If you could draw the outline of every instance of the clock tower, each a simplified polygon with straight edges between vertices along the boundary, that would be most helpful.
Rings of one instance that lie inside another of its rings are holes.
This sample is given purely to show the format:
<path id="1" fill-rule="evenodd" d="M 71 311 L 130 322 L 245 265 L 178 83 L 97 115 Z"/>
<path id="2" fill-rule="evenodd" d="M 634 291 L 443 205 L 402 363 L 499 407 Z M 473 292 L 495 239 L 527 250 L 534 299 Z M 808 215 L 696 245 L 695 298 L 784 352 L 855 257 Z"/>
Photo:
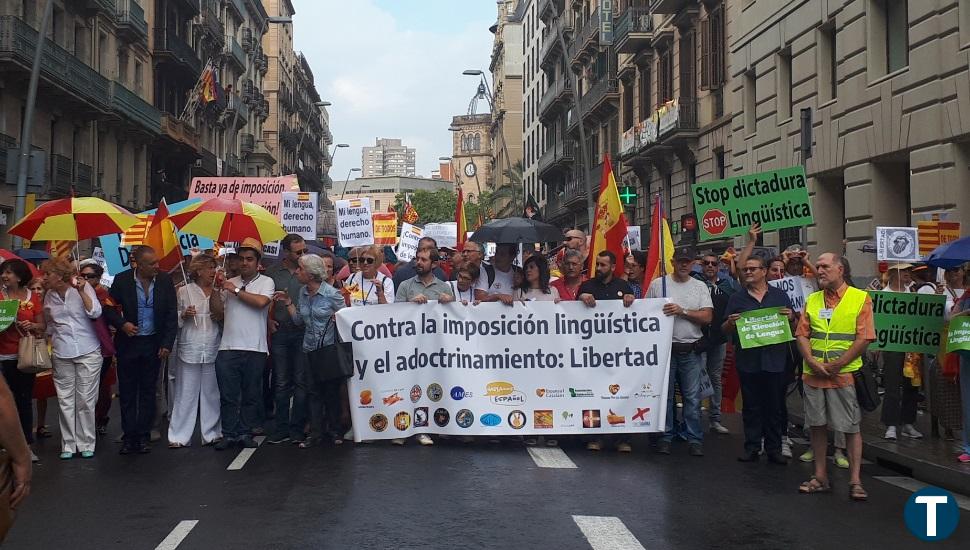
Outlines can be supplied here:
<path id="1" fill-rule="evenodd" d="M 471 201 L 477 201 L 481 192 L 491 189 L 493 183 L 492 168 L 492 144 L 490 138 L 491 113 L 454 116 L 452 120 L 453 144 L 452 163 L 456 180 L 461 186 L 465 199 Z"/>

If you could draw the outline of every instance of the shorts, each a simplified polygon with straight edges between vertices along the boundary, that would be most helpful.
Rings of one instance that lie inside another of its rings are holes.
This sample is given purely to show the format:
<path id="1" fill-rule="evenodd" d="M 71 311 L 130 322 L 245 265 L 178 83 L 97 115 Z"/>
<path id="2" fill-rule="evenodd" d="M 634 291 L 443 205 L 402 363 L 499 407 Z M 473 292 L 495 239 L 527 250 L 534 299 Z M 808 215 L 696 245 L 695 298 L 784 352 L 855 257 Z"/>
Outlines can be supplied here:
<path id="1" fill-rule="evenodd" d="M 818 388 L 805 385 L 804 405 L 807 424 L 812 427 L 827 426 L 833 430 L 848 433 L 860 433 L 861 411 L 858 402 L 854 385 L 838 388 Z"/>

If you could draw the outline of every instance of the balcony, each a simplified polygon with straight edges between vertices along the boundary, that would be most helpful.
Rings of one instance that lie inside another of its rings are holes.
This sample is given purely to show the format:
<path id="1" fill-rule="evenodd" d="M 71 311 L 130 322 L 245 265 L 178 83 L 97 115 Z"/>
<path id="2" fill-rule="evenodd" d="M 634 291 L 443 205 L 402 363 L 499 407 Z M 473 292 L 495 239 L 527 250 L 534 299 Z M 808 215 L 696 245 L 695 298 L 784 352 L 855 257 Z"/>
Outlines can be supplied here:
<path id="1" fill-rule="evenodd" d="M 563 54 L 560 42 L 555 28 L 548 29 L 542 43 L 539 58 L 540 67 L 544 70 L 550 70 L 555 67 L 558 60 Z M 564 25 L 563 29 L 565 42 L 569 44 L 572 39 L 573 29 L 571 23 Z"/>
<path id="2" fill-rule="evenodd" d="M 83 3 L 86 10 L 90 12 L 96 12 L 98 11 L 113 15 L 115 12 L 115 0 L 87 0 Z"/>
<path id="3" fill-rule="evenodd" d="M 241 100 L 238 94 L 232 94 L 228 97 L 227 106 L 223 114 L 223 120 L 228 127 L 232 125 L 232 120 L 235 118 L 237 128 L 244 126 L 248 121 L 250 114 L 249 106 Z"/>
<path id="4" fill-rule="evenodd" d="M 189 124 L 168 113 L 161 114 L 161 131 L 163 135 L 176 142 L 186 146 L 194 151 L 198 151 L 200 147 L 198 134 Z"/>
<path id="5" fill-rule="evenodd" d="M 565 7 L 565 0 L 540 0 L 538 6 L 537 12 L 540 19 L 547 23 L 558 14 L 564 13 Z"/>
<path id="6" fill-rule="evenodd" d="M 161 131 L 161 113 L 153 106 L 118 82 L 110 82 L 111 109 L 115 114 L 136 124 L 153 135 L 158 135 Z"/>
<path id="7" fill-rule="evenodd" d="M 659 14 L 675 14 L 683 8 L 691 4 L 697 4 L 691 0 L 652 0 L 649 7 L 650 13 Z"/>
<path id="8" fill-rule="evenodd" d="M 247 28 L 243 28 L 241 35 L 241 46 L 244 51 L 248 53 L 253 51 L 255 44 L 253 38 L 253 33 L 251 29 Z"/>
<path id="9" fill-rule="evenodd" d="M 202 63 L 194 50 L 184 39 L 170 30 L 162 28 L 154 28 L 154 56 L 164 61 L 168 61 L 184 69 L 194 77 L 198 77 L 202 67 Z"/>
<path id="10" fill-rule="evenodd" d="M 244 103 L 251 104 L 255 102 L 258 91 L 255 87 L 252 79 L 245 79 L 241 84 L 241 98 Z"/>
<path id="11" fill-rule="evenodd" d="M 53 197 L 64 196 L 70 196 L 74 189 L 73 180 L 73 160 L 63 155 L 55 154 L 50 155 L 51 165 L 48 184 L 45 189 L 46 193 Z"/>
<path id="12" fill-rule="evenodd" d="M 92 178 L 93 172 L 92 166 L 82 163 L 78 163 L 76 167 L 77 171 L 77 179 L 75 185 L 75 194 L 79 196 L 91 196 L 95 191 Z"/>
<path id="13" fill-rule="evenodd" d="M 246 63 L 247 57 L 245 52 L 238 42 L 235 37 L 227 37 L 223 54 L 224 53 L 228 60 L 235 65 L 238 71 L 242 72 L 246 70 Z"/>
<path id="14" fill-rule="evenodd" d="M 540 178 L 545 180 L 551 177 L 567 173 L 570 167 L 574 164 L 576 145 L 574 141 L 570 139 L 566 139 L 548 147 L 539 158 L 538 169 Z"/>
<path id="15" fill-rule="evenodd" d="M 618 109 L 619 94 L 618 79 L 614 78 L 603 78 L 591 86 L 585 95 L 580 98 L 580 106 L 584 120 L 591 117 L 605 118 L 614 112 Z"/>
<path id="16" fill-rule="evenodd" d="M 245 157 L 251 153 L 255 150 L 255 138 L 253 134 L 249 133 L 243 133 L 239 135 L 240 141 L 240 154 Z"/>
<path id="17" fill-rule="evenodd" d="M 563 75 L 550 86 L 543 95 L 539 105 L 538 111 L 540 122 L 547 123 L 552 120 L 572 103 L 573 95 L 572 85 L 569 79 Z"/>
<path id="18" fill-rule="evenodd" d="M 224 46 L 225 39 L 224 34 L 223 24 L 219 17 L 219 10 L 217 0 L 203 0 L 202 4 L 201 15 L 198 25 L 206 36 L 221 48 Z"/>
<path id="19" fill-rule="evenodd" d="M 263 99 L 261 103 L 261 112 L 260 116 L 263 121 L 267 119 L 270 112 L 270 105 L 268 100 Z"/>
<path id="20" fill-rule="evenodd" d="M 147 43 L 148 29 L 143 8 L 134 0 L 117 0 L 116 22 L 118 31 L 118 37 L 129 42 L 138 42 Z"/>
<path id="21" fill-rule="evenodd" d="M 618 53 L 630 54 L 636 53 L 645 48 L 649 47 L 652 39 L 653 25 L 653 19 L 648 8 L 640 7 L 630 7 L 620 14 L 615 26 L 614 35 L 614 46 Z"/>
<path id="22" fill-rule="evenodd" d="M 218 164 L 216 156 L 204 146 L 198 151 L 200 158 L 195 161 L 193 172 L 193 175 L 218 176 Z"/>
<path id="23" fill-rule="evenodd" d="M 237 155 L 230 153 L 226 157 L 223 164 L 222 176 L 225 177 L 239 176 L 243 175 L 240 160 Z"/>
<path id="24" fill-rule="evenodd" d="M 573 67 L 578 67 L 584 64 L 595 54 L 599 40 L 600 22 L 599 8 L 597 8 L 588 18 L 579 32 L 575 36 L 573 41 L 574 47 L 570 47 L 570 60 Z"/>
<path id="25" fill-rule="evenodd" d="M 564 195 L 561 199 L 563 205 L 568 207 L 578 205 L 585 205 L 587 194 L 587 189 L 586 178 L 594 177 L 599 178 L 599 173 L 603 170 L 601 165 L 596 166 L 592 171 L 586 172 L 581 165 L 577 165 L 575 170 L 567 177 L 564 188 Z"/>
<path id="26" fill-rule="evenodd" d="M 228 13 L 235 16 L 239 22 L 243 22 L 245 19 L 247 11 L 245 5 L 245 0 L 222 0 L 222 3 L 228 7 Z"/>
<path id="27" fill-rule="evenodd" d="M 698 136 L 697 100 L 693 98 L 680 98 L 667 103 L 657 111 L 657 118 L 658 124 L 657 129 L 658 141 L 666 145 L 676 145 L 680 141 L 686 139 L 694 139 Z"/>
<path id="28" fill-rule="evenodd" d="M 41 81 L 40 96 L 53 102 L 67 101 L 67 107 L 80 102 L 81 111 L 99 113 L 107 112 L 109 108 L 108 80 L 68 51 L 48 40 L 41 59 Z M 39 33 L 17 16 L 0 16 L 0 72 L 11 77 L 14 73 L 19 72 L 25 77 L 32 65 Z"/>

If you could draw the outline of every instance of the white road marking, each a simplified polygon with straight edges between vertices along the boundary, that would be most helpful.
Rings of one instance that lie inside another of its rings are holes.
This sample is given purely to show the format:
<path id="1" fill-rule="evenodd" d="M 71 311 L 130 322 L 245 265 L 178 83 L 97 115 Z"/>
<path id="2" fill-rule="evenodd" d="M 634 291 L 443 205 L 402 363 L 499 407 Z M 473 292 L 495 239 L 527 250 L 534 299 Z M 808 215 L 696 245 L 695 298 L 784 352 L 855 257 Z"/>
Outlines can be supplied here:
<path id="1" fill-rule="evenodd" d="M 583 516 L 573 515 L 573 519 L 587 539 L 593 550 L 646 550 L 627 528 L 619 518 L 615 517 Z"/>
<path id="2" fill-rule="evenodd" d="M 874 479 L 914 492 L 929 486 L 929 484 L 922 482 L 910 477 L 902 476 L 874 476 Z M 970 497 L 950 491 L 957 503 L 959 507 L 970 512 Z"/>
<path id="3" fill-rule="evenodd" d="M 256 450 L 256 448 L 246 448 L 241 450 L 239 454 L 227 468 L 230 471 L 241 470 Z M 265 436 L 257 436 L 253 438 L 257 444 L 257 448 L 265 440 Z"/>
<path id="4" fill-rule="evenodd" d="M 561 448 L 555 447 L 527 447 L 528 452 L 538 467 L 543 468 L 552 468 L 573 469 L 577 468 L 576 464 L 569 458 Z"/>
<path id="5" fill-rule="evenodd" d="M 198 520 L 184 520 L 179 522 L 169 534 L 156 548 L 156 550 L 175 550 L 199 522 Z"/>

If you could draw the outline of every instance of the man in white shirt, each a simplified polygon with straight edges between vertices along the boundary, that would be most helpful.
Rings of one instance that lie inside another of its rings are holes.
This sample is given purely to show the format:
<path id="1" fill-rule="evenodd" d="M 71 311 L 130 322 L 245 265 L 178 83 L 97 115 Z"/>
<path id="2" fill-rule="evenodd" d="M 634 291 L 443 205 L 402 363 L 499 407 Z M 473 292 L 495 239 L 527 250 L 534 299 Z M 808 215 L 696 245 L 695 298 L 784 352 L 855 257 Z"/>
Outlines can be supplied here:
<path id="1" fill-rule="evenodd" d="M 256 239 L 248 238 L 241 242 L 238 253 L 240 259 L 239 276 L 225 281 L 221 284 L 224 294 L 224 323 L 223 334 L 216 362 L 216 371 L 220 393 L 221 415 L 223 438 L 216 446 L 216 450 L 226 450 L 235 443 L 247 448 L 256 448 L 251 434 L 253 429 L 259 427 L 263 397 L 262 375 L 269 351 L 267 342 L 268 310 L 276 287 L 271 278 L 260 274 L 258 270 L 262 246 Z M 218 317 L 218 306 L 213 303 L 213 311 Z"/>
<path id="2" fill-rule="evenodd" d="M 514 290 L 514 280 L 517 267 L 512 264 L 517 254 L 517 245 L 504 243 L 496 245 L 496 251 L 491 264 L 494 270 L 494 277 L 488 289 L 487 294 L 483 301 L 489 302 L 500 301 L 508 305 L 512 304 L 512 297 Z"/>

